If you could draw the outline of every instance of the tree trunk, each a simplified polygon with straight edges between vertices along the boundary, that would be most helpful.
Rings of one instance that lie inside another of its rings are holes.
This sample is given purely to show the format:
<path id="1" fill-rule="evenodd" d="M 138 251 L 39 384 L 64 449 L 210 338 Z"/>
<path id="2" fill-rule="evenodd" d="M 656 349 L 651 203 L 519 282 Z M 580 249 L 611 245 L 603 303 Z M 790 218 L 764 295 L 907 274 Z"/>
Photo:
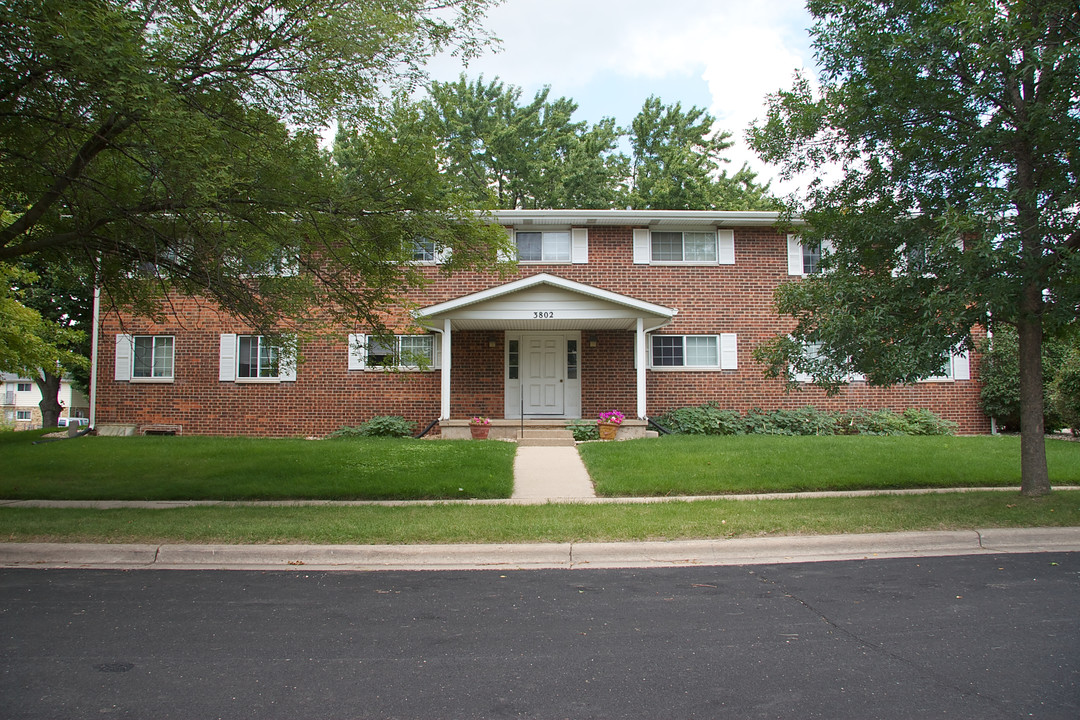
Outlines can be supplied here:
<path id="1" fill-rule="evenodd" d="M 55 428 L 62 409 L 58 396 L 61 382 L 61 377 L 57 374 L 42 372 L 42 377 L 38 377 L 35 381 L 42 395 L 42 399 L 39 404 L 42 416 L 42 428 Z"/>
<path id="2" fill-rule="evenodd" d="M 1046 460 L 1045 441 L 1042 360 L 1042 330 L 1040 317 L 1022 311 L 1018 324 L 1020 391 L 1021 437 L 1021 495 L 1034 497 L 1048 494 L 1051 490 Z M 1035 303 L 1039 301 L 1037 288 L 1029 289 L 1025 293 L 1023 304 L 1028 305 L 1028 293 L 1036 293 Z"/>

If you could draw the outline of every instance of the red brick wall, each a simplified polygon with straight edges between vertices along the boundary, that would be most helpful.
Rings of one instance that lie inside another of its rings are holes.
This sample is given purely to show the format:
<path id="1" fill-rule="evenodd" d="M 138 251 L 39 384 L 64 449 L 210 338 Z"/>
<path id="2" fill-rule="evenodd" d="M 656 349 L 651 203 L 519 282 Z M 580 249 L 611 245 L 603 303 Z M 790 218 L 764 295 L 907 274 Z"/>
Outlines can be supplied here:
<path id="1" fill-rule="evenodd" d="M 222 383 L 218 379 L 219 333 L 242 333 L 246 329 L 196 299 L 171 298 L 183 326 L 157 325 L 144 318 L 104 316 L 99 350 L 98 423 L 182 424 L 184 434 L 234 434 L 280 436 L 321 436 L 344 425 L 354 425 L 375 415 L 402 415 L 425 425 L 439 414 L 440 371 L 394 373 L 347 370 L 347 333 L 363 329 L 350 328 L 306 345 L 296 381 L 277 384 Z M 734 410 L 792 408 L 810 405 L 828 409 L 925 407 L 959 424 L 963 433 L 988 432 L 989 422 L 978 409 L 978 358 L 972 357 L 972 381 L 928 383 L 880 390 L 856 382 L 831 399 L 815 388 L 785 394 L 782 381 L 765 379 L 750 354 L 755 346 L 792 326 L 772 312 L 772 294 L 780 282 L 788 282 L 786 237 L 768 228 L 735 228 L 735 266 L 657 266 L 632 264 L 632 228 L 592 227 L 589 232 L 588 264 L 527 264 L 511 279 L 469 271 L 442 278 L 434 267 L 426 269 L 433 282 L 413 295 L 420 308 L 542 272 L 679 310 L 675 320 L 660 332 L 677 334 L 736 333 L 738 338 L 738 371 L 647 371 L 648 411 L 652 416 L 679 406 L 712 402 Z M 456 418 L 480 413 L 498 418 L 503 416 L 504 334 L 500 331 L 454 332 L 451 413 Z M 602 410 L 619 409 L 631 416 L 636 412 L 633 332 L 582 332 L 581 363 L 582 416 L 590 419 Z M 176 381 L 165 385 L 113 381 L 115 333 L 175 334 Z M 597 347 L 590 347 L 589 336 L 597 335 Z"/>

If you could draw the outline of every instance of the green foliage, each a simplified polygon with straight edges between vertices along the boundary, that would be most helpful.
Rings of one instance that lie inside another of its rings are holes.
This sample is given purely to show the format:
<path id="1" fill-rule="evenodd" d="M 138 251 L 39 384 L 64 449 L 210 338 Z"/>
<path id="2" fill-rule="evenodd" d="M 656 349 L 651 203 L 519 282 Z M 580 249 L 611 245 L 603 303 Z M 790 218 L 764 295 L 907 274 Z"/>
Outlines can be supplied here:
<path id="1" fill-rule="evenodd" d="M 496 79 L 486 84 L 483 77 L 471 82 L 463 76 L 456 82 L 431 82 L 428 99 L 422 104 L 423 113 L 439 145 L 440 158 L 445 162 L 448 176 L 456 178 L 463 193 L 478 207 L 519 208 L 605 208 L 617 203 L 622 178 L 626 175 L 626 158 L 616 151 L 619 136 L 613 120 L 607 117 L 592 127 L 571 119 L 578 105 L 565 97 L 549 101 L 549 88 L 540 89 L 529 103 L 521 103 L 521 89 Z"/>
<path id="2" fill-rule="evenodd" d="M 759 186 L 754 181 L 756 176 L 744 165 L 733 177 L 720 170 L 725 160 L 721 154 L 732 146 L 729 133 L 714 130 L 716 119 L 701 108 L 692 107 L 684 111 L 680 103 L 665 106 L 657 96 L 649 96 L 630 127 L 632 177 L 629 203 L 633 208 L 648 209 L 727 210 L 778 209 L 779 204 L 768 195 L 768 186 Z"/>
<path id="3" fill-rule="evenodd" d="M 363 437 L 389 437 L 404 438 L 411 437 L 415 430 L 415 423 L 400 416 L 376 416 L 358 426 L 349 426 L 343 427 L 327 435 L 327 439 L 345 439 Z"/>
<path id="4" fill-rule="evenodd" d="M 0 261 L 36 257 L 77 259 L 103 288 L 106 303 L 133 304 L 146 313 L 160 312 L 159 297 L 168 290 L 205 295 L 263 332 L 288 321 L 310 329 L 313 306 L 379 327 L 380 310 L 395 305 L 414 277 L 392 273 L 401 256 L 400 239 L 434 227 L 455 227 L 464 256 L 496 236 L 451 197 L 428 191 L 437 166 L 413 166 L 395 176 L 403 191 L 372 205 L 373 193 L 348 182 L 319 147 L 317 134 L 334 118 L 350 126 L 381 118 L 389 96 L 412 89 L 425 59 L 445 49 L 474 53 L 484 40 L 477 28 L 488 0 L 310 0 L 300 3 L 253 4 L 244 0 L 129 2 L 121 0 L 13 0 L 0 4 L 0 43 L 5 50 L 0 76 L 0 202 L 16 219 L 0 229 Z M 366 160 L 384 168 L 397 158 L 383 143 Z M 251 271 L 298 266 L 300 273 Z"/>
<path id="5" fill-rule="evenodd" d="M 597 422 L 580 419 L 569 421 L 566 426 L 571 432 L 576 441 L 599 440 L 599 431 Z"/>
<path id="6" fill-rule="evenodd" d="M 605 118 L 593 126 L 571 120 L 578 104 L 567 98 L 549 99 L 549 88 L 542 89 L 528 102 L 521 101 L 521 89 L 497 80 L 485 83 L 483 77 L 470 82 L 463 75 L 457 82 L 433 82 L 421 111 L 439 142 L 439 155 L 462 192 L 477 205 L 504 208 L 592 208 L 717 209 L 728 210 L 779 209 L 779 204 L 746 165 L 730 177 L 724 167 L 723 152 L 731 146 L 730 133 L 714 131 L 715 118 L 697 107 L 684 111 L 679 103 L 666 107 L 656 96 L 648 99 L 628 130 L 616 127 L 613 118 Z M 634 152 L 631 158 L 617 150 L 621 139 L 628 136 Z"/>
<path id="7" fill-rule="evenodd" d="M 1023 415 L 1040 416 L 1043 392 L 1037 380 L 1043 337 L 1055 337 L 1076 318 L 1080 299 L 1080 122 L 1080 11 L 1072 1 L 998 3 L 993 0 L 938 0 L 922 3 L 888 3 L 869 0 L 811 0 L 808 6 L 816 21 L 811 31 L 821 71 L 818 91 L 804 78 L 771 97 L 766 120 L 750 131 L 751 144 L 765 161 L 783 164 L 785 175 L 815 174 L 804 198 L 790 209 L 808 223 L 797 228 L 807 242 L 831 241 L 834 249 L 821 274 L 782 286 L 776 298 L 780 311 L 796 319 L 792 342 L 776 339 L 757 354 L 775 377 L 806 368 L 827 388 L 849 371 L 861 372 L 873 386 L 932 376 L 951 350 L 972 347 L 972 329 L 992 314 L 996 322 L 1016 325 L 1020 337 Z M 1025 423 L 1024 494 L 1050 492 L 1042 436 L 1035 422 Z M 832 367 L 807 365 L 800 347 L 816 342 Z"/>
<path id="8" fill-rule="evenodd" d="M 980 344 L 982 363 L 980 367 L 980 378 L 982 385 L 980 392 L 980 407 L 987 416 L 995 418 L 1001 428 L 1013 432 L 1021 431 L 1020 412 L 1019 347 L 1016 330 L 1008 325 L 995 326 L 994 335 Z M 1062 367 L 1068 347 L 1065 342 L 1051 339 L 1043 343 L 1042 369 L 1044 388 L 1044 427 L 1048 432 L 1065 425 L 1061 414 L 1051 400 L 1051 391 L 1055 378 Z"/>
<path id="9" fill-rule="evenodd" d="M 849 414 L 818 410 L 811 406 L 791 410 L 781 409 L 770 411 L 753 409 L 744 416 L 734 411 L 721 409 L 711 402 L 700 406 L 678 408 L 656 418 L 657 423 L 676 434 L 697 435 L 769 435 L 792 436 L 837 435 L 950 435 L 955 433 L 957 425 L 938 417 L 929 410 L 910 408 L 899 414 L 889 410 L 859 410 Z"/>
<path id="10" fill-rule="evenodd" d="M 1073 430 L 1073 434 L 1080 434 L 1080 346 L 1074 345 L 1064 356 L 1055 378 L 1050 386 L 1050 402 L 1053 409 L 1061 418 L 1063 423 Z"/>

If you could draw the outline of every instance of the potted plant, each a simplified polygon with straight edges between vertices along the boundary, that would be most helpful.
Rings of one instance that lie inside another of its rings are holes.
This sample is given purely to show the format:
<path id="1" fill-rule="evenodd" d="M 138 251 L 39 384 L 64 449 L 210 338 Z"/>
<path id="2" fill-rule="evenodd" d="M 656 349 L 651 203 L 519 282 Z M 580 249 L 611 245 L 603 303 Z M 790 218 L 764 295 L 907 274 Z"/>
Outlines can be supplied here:
<path id="1" fill-rule="evenodd" d="M 471 435 L 473 439 L 487 439 L 489 434 L 491 422 L 489 418 L 480 416 L 473 416 L 469 422 Z"/>
<path id="2" fill-rule="evenodd" d="M 615 440 L 618 427 L 625 421 L 625 415 L 616 409 L 611 411 L 601 412 L 598 417 L 598 427 L 601 440 Z"/>

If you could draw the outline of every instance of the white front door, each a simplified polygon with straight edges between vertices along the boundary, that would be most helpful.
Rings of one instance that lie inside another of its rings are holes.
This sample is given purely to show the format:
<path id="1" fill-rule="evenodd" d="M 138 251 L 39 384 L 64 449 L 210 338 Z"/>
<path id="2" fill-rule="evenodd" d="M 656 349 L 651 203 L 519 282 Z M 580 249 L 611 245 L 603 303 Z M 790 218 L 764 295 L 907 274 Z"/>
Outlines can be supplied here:
<path id="1" fill-rule="evenodd" d="M 547 415 L 562 416 L 565 411 L 565 391 L 566 341 L 563 335 L 522 335 L 521 372 L 523 412 L 525 416 Z"/>

